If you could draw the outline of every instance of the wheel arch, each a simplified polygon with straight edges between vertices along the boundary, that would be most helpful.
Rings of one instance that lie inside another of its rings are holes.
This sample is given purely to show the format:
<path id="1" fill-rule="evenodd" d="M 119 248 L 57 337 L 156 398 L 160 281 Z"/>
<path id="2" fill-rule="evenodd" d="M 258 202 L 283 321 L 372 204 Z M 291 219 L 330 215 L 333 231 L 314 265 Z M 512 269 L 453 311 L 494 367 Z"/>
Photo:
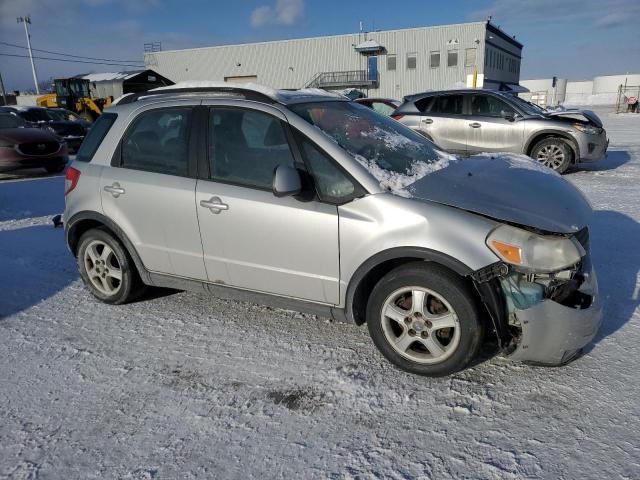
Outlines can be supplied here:
<path id="1" fill-rule="evenodd" d="M 380 252 L 363 262 L 356 270 L 349 281 L 346 293 L 345 306 L 345 315 L 357 325 L 363 325 L 366 320 L 366 307 L 369 296 L 375 284 L 385 275 L 393 269 L 404 264 L 418 261 L 431 262 L 447 269 L 463 277 L 467 277 L 474 271 L 458 260 L 441 252 L 429 249 L 417 247 L 397 247 Z"/>
<path id="2" fill-rule="evenodd" d="M 557 130 L 541 130 L 543 131 L 538 131 L 528 139 L 524 150 L 527 156 L 530 156 L 534 146 L 542 140 L 549 138 L 561 138 L 567 142 L 572 150 L 573 156 L 572 163 L 577 163 L 580 157 L 580 153 L 578 144 L 573 137 L 567 133 L 561 132 Z"/>
<path id="3" fill-rule="evenodd" d="M 67 245 L 73 255 L 77 257 L 77 252 L 79 241 L 84 233 L 94 228 L 105 228 L 122 244 L 134 263 L 140 277 L 145 284 L 152 284 L 150 276 L 133 244 L 122 229 L 114 222 L 109 218 L 97 212 L 83 211 L 75 214 L 69 220 L 65 222 L 65 234 Z"/>

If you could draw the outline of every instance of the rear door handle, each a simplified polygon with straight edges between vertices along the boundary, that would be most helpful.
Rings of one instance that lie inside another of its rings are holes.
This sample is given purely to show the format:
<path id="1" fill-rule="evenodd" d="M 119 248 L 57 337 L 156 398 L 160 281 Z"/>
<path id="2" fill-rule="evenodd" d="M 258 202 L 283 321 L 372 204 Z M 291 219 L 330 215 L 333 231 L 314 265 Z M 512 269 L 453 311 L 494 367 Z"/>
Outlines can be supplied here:
<path id="1" fill-rule="evenodd" d="M 202 207 L 210 209 L 211 212 L 218 215 L 221 211 L 230 209 L 228 205 L 223 203 L 219 197 L 214 196 L 207 200 L 200 200 L 200 204 Z"/>
<path id="2" fill-rule="evenodd" d="M 427 118 L 422 120 L 422 123 L 428 124 L 432 124 L 433 122 L 434 121 L 430 118 Z"/>
<path id="3" fill-rule="evenodd" d="M 480 128 L 481 126 L 481 124 L 476 122 L 472 123 L 470 123 L 469 126 L 473 128 Z"/>
<path id="4" fill-rule="evenodd" d="M 118 198 L 120 195 L 125 194 L 125 189 L 121 187 L 119 183 L 118 182 L 114 182 L 111 186 L 105 186 L 103 190 L 112 194 L 114 198 Z"/>

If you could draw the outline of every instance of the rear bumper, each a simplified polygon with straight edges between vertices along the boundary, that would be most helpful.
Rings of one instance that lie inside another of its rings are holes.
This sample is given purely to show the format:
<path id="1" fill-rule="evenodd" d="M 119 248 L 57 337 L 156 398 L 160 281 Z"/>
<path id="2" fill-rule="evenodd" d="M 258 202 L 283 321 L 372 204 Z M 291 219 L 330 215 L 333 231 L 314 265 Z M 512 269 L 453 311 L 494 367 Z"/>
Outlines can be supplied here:
<path id="1" fill-rule="evenodd" d="M 568 307 L 547 299 L 526 310 L 516 310 L 515 314 L 522 328 L 522 333 L 516 348 L 508 357 L 513 360 L 526 361 L 549 365 L 561 365 L 572 359 L 578 351 L 591 342 L 600 327 L 602 319 L 602 306 L 598 292 L 596 275 L 592 268 L 587 280 L 579 290 L 592 296 L 592 304 L 586 309 L 577 309 Z"/>

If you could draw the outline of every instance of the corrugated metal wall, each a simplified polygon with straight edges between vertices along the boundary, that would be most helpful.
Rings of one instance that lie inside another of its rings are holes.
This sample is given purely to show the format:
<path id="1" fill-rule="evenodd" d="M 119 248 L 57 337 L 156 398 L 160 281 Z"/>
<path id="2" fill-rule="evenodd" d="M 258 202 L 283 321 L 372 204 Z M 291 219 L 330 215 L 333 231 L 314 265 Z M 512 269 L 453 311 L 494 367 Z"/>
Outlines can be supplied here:
<path id="1" fill-rule="evenodd" d="M 258 83 L 277 88 L 302 88 L 321 72 L 356 70 L 367 70 L 366 58 L 354 50 L 354 46 L 365 40 L 365 35 L 349 34 L 345 35 L 204 48 L 161 52 L 145 55 L 146 66 L 176 82 L 188 80 L 223 80 L 227 77 L 249 76 L 256 75 Z M 451 88 L 465 83 L 467 75 L 473 72 L 473 66 L 465 66 L 465 48 L 477 48 L 477 65 L 479 73 L 484 72 L 484 54 L 486 27 L 483 22 L 367 33 L 366 39 L 374 39 L 386 48 L 386 53 L 378 56 L 379 88 L 369 90 L 369 96 L 399 98 L 412 93 L 433 89 Z M 429 67 L 429 53 L 436 50 L 441 52 L 440 66 L 434 69 Z M 454 67 L 447 67 L 447 52 L 458 49 L 458 64 Z M 388 71 L 386 54 L 395 54 L 397 59 L 395 71 Z M 417 53 L 416 69 L 407 69 L 407 56 L 411 53 Z"/>

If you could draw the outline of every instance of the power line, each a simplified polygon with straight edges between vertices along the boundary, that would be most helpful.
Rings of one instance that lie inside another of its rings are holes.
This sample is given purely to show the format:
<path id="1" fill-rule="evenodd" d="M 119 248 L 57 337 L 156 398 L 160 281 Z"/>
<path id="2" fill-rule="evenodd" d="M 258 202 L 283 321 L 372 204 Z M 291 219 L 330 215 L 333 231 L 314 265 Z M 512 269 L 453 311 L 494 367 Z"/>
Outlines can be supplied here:
<path id="1" fill-rule="evenodd" d="M 67 59 L 47 57 L 41 57 L 35 56 L 32 58 L 37 59 L 55 61 L 64 62 L 79 63 L 101 65 L 107 65 L 129 67 L 138 67 L 136 68 L 144 67 L 144 64 L 140 63 L 138 64 L 116 63 L 97 62 L 89 61 Z M 5 56 L 23 58 L 29 58 L 29 55 L 23 55 L 4 53 L 0 53 L 0 56 Z"/>
<path id="2" fill-rule="evenodd" d="M 57 52 L 40 49 L 32 48 L 33 51 L 37 51 L 45 53 L 63 56 L 82 59 L 94 60 L 109 61 L 127 63 L 144 63 L 137 60 L 128 60 L 112 59 L 92 57 L 82 56 L 75 55 Z M 27 47 L 15 44 L 0 41 L 0 44 L 7 46 L 24 49 L 27 49 Z"/>

